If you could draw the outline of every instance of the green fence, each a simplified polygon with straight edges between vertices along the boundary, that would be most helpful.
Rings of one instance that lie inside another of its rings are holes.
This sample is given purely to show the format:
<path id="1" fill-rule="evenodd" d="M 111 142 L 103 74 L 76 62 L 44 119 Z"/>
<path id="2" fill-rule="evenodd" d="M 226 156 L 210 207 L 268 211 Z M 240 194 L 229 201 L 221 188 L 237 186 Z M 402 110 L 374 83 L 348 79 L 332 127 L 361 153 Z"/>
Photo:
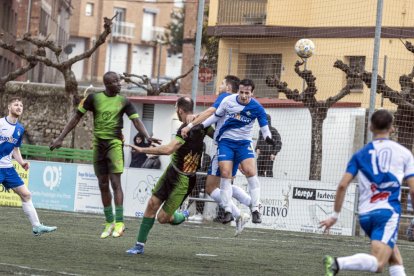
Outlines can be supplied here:
<path id="1" fill-rule="evenodd" d="M 28 159 L 32 159 L 50 161 L 80 162 L 85 163 L 92 163 L 93 157 L 93 151 L 91 150 L 76 149 L 70 148 L 61 148 L 51 151 L 48 146 L 32 145 L 27 144 L 23 144 L 20 149 L 23 158 Z"/>

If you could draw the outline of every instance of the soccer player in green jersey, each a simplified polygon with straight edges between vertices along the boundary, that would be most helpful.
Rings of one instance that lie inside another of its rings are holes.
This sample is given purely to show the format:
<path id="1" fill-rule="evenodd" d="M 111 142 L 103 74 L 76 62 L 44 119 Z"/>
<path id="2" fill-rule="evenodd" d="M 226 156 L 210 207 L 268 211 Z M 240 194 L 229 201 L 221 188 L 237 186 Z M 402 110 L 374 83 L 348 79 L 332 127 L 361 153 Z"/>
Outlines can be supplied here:
<path id="1" fill-rule="evenodd" d="M 148 202 L 140 228 L 135 246 L 126 251 L 129 254 L 144 254 L 144 246 L 150 231 L 153 226 L 158 211 L 157 220 L 163 224 L 168 223 L 173 225 L 177 225 L 183 223 L 188 215 L 188 212 L 181 213 L 176 211 L 186 197 L 190 194 L 194 187 L 196 182 L 196 172 L 201 163 L 201 158 L 203 150 L 203 139 L 207 133 L 207 129 L 191 130 L 187 138 L 183 138 L 181 134 L 181 129 L 187 125 L 183 123 L 176 133 L 175 137 L 169 144 L 156 147 L 149 147 L 143 148 L 132 145 L 128 145 L 137 151 L 148 154 L 163 155 L 171 155 L 171 162 L 152 190 L 152 195 Z M 193 102 L 191 98 L 187 97 L 181 97 L 177 100 L 176 109 L 178 117 L 181 122 L 186 122 L 187 116 L 193 114 Z M 208 130 L 211 136 L 214 131 L 212 128 Z"/>
<path id="2" fill-rule="evenodd" d="M 123 142 L 122 132 L 123 124 L 123 114 L 126 114 L 133 123 L 138 132 L 143 134 L 150 142 L 160 143 L 160 140 L 150 137 L 134 107 L 126 97 L 119 95 L 121 89 L 120 78 L 118 74 L 114 72 L 108 72 L 104 74 L 103 80 L 105 87 L 105 91 L 88 95 L 79 105 L 77 111 L 64 128 L 62 132 L 50 145 L 50 149 L 53 150 L 62 146 L 63 140 L 70 131 L 77 125 L 84 114 L 88 111 L 92 111 L 94 119 L 93 160 L 94 170 L 98 180 L 106 221 L 105 228 L 101 235 L 101 238 L 114 237 L 119 237 L 123 234 L 125 227 L 123 220 L 123 193 L 121 185 L 121 175 L 124 169 Z M 113 214 L 112 199 L 109 184 L 110 183 L 114 193 L 115 211 L 115 219 Z"/>

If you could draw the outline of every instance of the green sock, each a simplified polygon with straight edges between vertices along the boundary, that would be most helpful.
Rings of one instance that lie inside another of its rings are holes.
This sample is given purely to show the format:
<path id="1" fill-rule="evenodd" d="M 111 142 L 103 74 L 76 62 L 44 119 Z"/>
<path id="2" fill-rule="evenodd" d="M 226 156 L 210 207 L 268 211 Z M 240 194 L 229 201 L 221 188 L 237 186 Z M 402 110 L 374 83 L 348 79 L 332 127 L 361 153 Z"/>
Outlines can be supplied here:
<path id="1" fill-rule="evenodd" d="M 185 221 L 185 217 L 181 212 L 175 211 L 173 215 L 173 222 L 170 224 L 174 225 L 178 225 L 184 222 Z"/>
<path id="2" fill-rule="evenodd" d="M 122 205 L 120 206 L 115 206 L 115 218 L 116 222 L 123 222 L 123 207 Z"/>
<path id="3" fill-rule="evenodd" d="M 111 204 L 110 206 L 104 207 L 104 212 L 107 224 L 108 223 L 112 223 L 114 220 L 113 210 Z"/>
<path id="4" fill-rule="evenodd" d="M 145 243 L 147 240 L 148 235 L 155 222 L 155 218 L 153 218 L 143 217 L 143 218 L 139 231 L 137 238 L 137 241 L 141 243 Z"/>

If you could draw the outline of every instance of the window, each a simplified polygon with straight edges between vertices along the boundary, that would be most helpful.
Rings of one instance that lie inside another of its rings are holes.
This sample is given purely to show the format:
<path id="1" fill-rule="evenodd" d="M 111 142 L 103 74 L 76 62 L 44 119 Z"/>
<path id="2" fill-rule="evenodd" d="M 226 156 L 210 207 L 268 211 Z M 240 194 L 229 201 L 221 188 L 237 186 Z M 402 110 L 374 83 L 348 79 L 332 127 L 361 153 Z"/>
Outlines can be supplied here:
<path id="1" fill-rule="evenodd" d="M 117 14 L 117 16 L 113 25 L 113 35 L 121 34 L 125 32 L 123 32 L 123 27 L 124 27 L 122 23 L 125 22 L 126 16 L 126 9 L 122 8 L 115 7 L 114 10 L 114 14 Z"/>
<path id="2" fill-rule="evenodd" d="M 45 36 L 48 34 L 48 25 L 50 16 L 49 15 L 43 8 L 41 9 L 40 18 L 39 29 L 39 33 Z"/>
<path id="3" fill-rule="evenodd" d="M 142 40 L 146 41 L 150 41 L 153 40 L 153 31 L 155 23 L 155 18 L 156 14 L 152 12 L 148 12 L 144 10 L 142 28 Z"/>
<path id="4" fill-rule="evenodd" d="M 246 59 L 246 70 L 245 74 L 246 78 L 252 79 L 255 84 L 255 88 L 254 95 L 257 97 L 279 97 L 276 89 L 267 86 L 266 81 L 267 76 L 276 76 L 280 78 L 281 74 L 282 66 L 282 54 L 247 54 Z M 243 75 L 242 71 L 241 74 L 238 75 Z"/>
<path id="5" fill-rule="evenodd" d="M 345 58 L 349 63 L 350 68 L 354 70 L 359 70 L 361 73 L 365 68 L 366 56 L 349 56 Z M 359 80 L 356 80 L 356 84 L 352 85 L 350 89 L 351 89 L 352 92 L 362 92 L 363 90 L 363 82 L 361 79 L 357 79 Z"/>
<path id="6" fill-rule="evenodd" d="M 142 121 L 147 130 L 150 135 L 152 135 L 153 128 L 154 112 L 154 104 L 143 104 L 143 110 L 142 117 Z"/>
<path id="7" fill-rule="evenodd" d="M 92 3 L 86 3 L 85 12 L 85 16 L 93 16 L 94 10 L 94 4 Z"/>

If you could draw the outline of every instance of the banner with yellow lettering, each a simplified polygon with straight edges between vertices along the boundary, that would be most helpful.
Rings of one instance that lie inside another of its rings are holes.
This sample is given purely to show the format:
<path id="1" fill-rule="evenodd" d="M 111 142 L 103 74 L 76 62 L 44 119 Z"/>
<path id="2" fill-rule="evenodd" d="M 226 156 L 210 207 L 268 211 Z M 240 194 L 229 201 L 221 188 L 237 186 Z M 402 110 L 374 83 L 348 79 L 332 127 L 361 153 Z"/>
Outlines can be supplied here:
<path id="1" fill-rule="evenodd" d="M 11 190 L 6 190 L 4 186 L 0 183 L 0 206 L 18 206 L 16 207 L 22 206 L 21 200 L 19 196 Z M 13 161 L 13 165 L 17 172 L 24 182 L 25 185 L 28 186 L 29 173 L 30 169 L 26 172 L 14 159 Z"/>

